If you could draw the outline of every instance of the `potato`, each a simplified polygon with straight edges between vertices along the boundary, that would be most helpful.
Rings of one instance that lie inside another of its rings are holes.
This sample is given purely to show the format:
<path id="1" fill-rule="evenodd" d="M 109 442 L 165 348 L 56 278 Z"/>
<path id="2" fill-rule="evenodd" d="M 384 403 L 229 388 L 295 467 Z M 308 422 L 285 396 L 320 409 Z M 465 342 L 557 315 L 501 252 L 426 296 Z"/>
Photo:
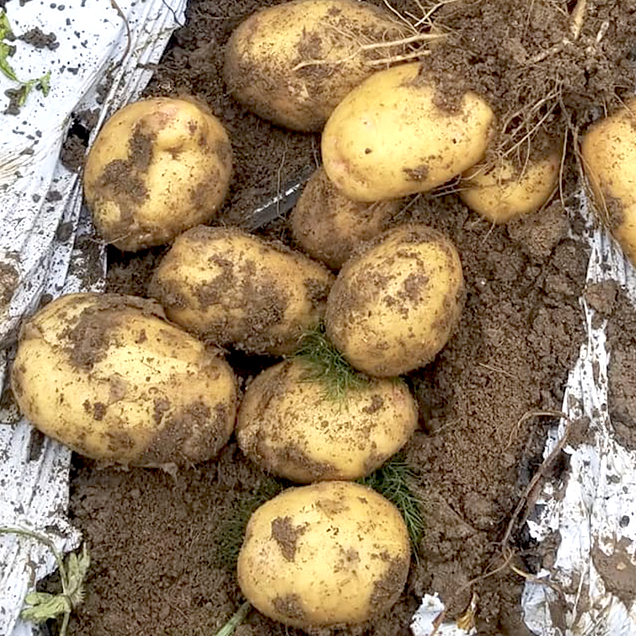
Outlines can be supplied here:
<path id="1" fill-rule="evenodd" d="M 306 185 L 290 217 L 291 230 L 294 240 L 309 256 L 323 262 L 332 269 L 340 269 L 359 243 L 373 238 L 387 229 L 392 218 L 399 211 L 401 200 L 394 200 L 372 203 L 362 203 L 349 199 L 336 189 L 321 167 L 312 176 Z"/>
<path id="2" fill-rule="evenodd" d="M 594 198 L 596 211 L 607 225 L 630 261 L 636 266 L 636 99 L 631 99 L 624 108 L 613 115 L 599 121 L 590 127 L 583 139 L 581 150 L 584 169 Z"/>
<path id="3" fill-rule="evenodd" d="M 327 335 L 354 368 L 376 377 L 396 376 L 428 364 L 446 343 L 459 319 L 463 303 L 464 289 L 461 263 L 456 248 L 442 233 L 423 225 L 404 225 L 381 235 L 348 261 L 340 272 L 328 298 L 325 325 Z"/>
<path id="4" fill-rule="evenodd" d="M 281 243 L 268 242 L 236 229 L 213 228 L 200 226 L 181 235 L 156 270 L 149 288 L 150 295 L 159 300 L 170 319 L 209 342 L 222 347 L 231 346 L 251 353 L 278 355 L 293 353 L 301 336 L 319 323 L 324 313 L 326 298 L 334 278 L 323 266 L 287 248 Z"/>
<path id="5" fill-rule="evenodd" d="M 327 379 L 316 377 L 316 369 L 303 359 L 295 358 L 266 369 L 248 387 L 239 410 L 237 436 L 240 447 L 247 456 L 264 469 L 292 481 L 303 483 L 327 480 L 353 480 L 366 476 L 378 468 L 404 445 L 417 426 L 418 418 L 417 405 L 405 383 L 392 379 L 374 379 L 346 389 L 343 396 L 331 396 Z"/>
<path id="6" fill-rule="evenodd" d="M 47 305 L 23 325 L 11 377 L 11 387 L 21 411 L 39 430 L 83 455 L 96 459 L 141 466 L 157 466 L 189 464 L 214 458 L 227 442 L 234 428 L 237 398 L 236 379 L 228 364 L 187 333 L 165 321 L 161 307 L 152 301 L 112 294 L 77 293 L 63 296 Z"/>
<path id="7" fill-rule="evenodd" d="M 84 192 L 87 205 L 92 213 L 95 226 L 104 240 L 125 251 L 135 251 L 152 246 L 168 243 L 184 230 L 214 218 L 227 193 L 232 171 L 232 152 L 228 136 L 221 123 L 204 105 L 187 100 L 162 97 L 135 102 L 120 110 L 104 125 L 88 155 L 84 176 Z"/>
<path id="8" fill-rule="evenodd" d="M 442 110 L 436 103 L 436 87 L 433 82 L 420 74 L 420 63 L 411 63 L 376 72 L 346 96 L 333 112 L 325 127 L 322 138 L 322 156 L 327 176 L 344 195 L 355 200 L 369 202 L 392 199 L 430 190 L 460 174 L 478 162 L 484 154 L 492 135 L 494 115 L 488 104 L 474 93 L 466 92 L 456 112 Z"/>
<path id="9" fill-rule="evenodd" d="M 385 11 L 368 3 L 349 0 L 296 0 L 260 10 L 248 18 L 234 31 L 225 51 L 224 77 L 231 94 L 249 110 L 279 125 L 299 131 L 319 131 L 335 107 L 349 91 L 372 73 L 381 59 L 403 51 L 399 46 L 384 46 L 376 49 L 362 48 L 366 44 L 389 42 L 406 36 L 406 28 Z"/>
<path id="10" fill-rule="evenodd" d="M 238 558 L 238 580 L 244 596 L 263 614 L 288 625 L 303 628 L 353 625 L 380 616 L 397 601 L 405 585 L 410 562 L 410 545 L 406 526 L 398 510 L 380 494 L 359 484 L 337 481 L 320 483 L 286 490 L 256 510 L 247 526 L 245 539 Z"/>
<path id="11" fill-rule="evenodd" d="M 503 224 L 513 219 L 539 210 L 550 198 L 558 186 L 561 152 L 554 152 L 544 158 L 530 162 L 521 168 L 517 168 L 511 160 L 505 159 L 499 160 L 492 166 L 478 164 L 464 173 L 464 179 L 459 194 L 464 203 L 492 223 Z"/>

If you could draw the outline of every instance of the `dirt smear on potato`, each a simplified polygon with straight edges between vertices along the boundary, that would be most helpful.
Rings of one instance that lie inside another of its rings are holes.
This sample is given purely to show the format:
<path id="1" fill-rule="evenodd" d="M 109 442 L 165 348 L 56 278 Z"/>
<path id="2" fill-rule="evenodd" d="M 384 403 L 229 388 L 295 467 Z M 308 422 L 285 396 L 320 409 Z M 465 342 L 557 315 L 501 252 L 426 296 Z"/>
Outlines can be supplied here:
<path id="1" fill-rule="evenodd" d="M 501 565 L 499 542 L 518 499 L 542 460 L 543 443 L 551 419 L 531 415 L 540 410 L 560 410 L 565 383 L 583 336 L 583 318 L 577 301 L 584 285 L 587 254 L 582 244 L 568 237 L 579 230 L 557 202 L 529 220 L 493 228 L 450 196 L 419 197 L 398 219 L 429 223 L 454 240 L 462 257 L 466 286 L 466 307 L 455 335 L 433 364 L 409 378 L 420 403 L 421 427 L 405 450 L 418 475 L 427 521 L 418 561 L 412 561 L 407 586 L 394 607 L 370 626 L 340 631 L 343 636 L 408 636 L 410 621 L 423 593 L 439 592 L 450 603 L 449 615 L 458 616 L 478 593 L 478 634 L 524 636 L 518 603 L 524 580 L 507 569 L 472 586 L 468 582 Z M 232 441 L 216 461 L 178 472 L 174 478 L 159 471 L 98 469 L 93 463 L 76 458 L 72 482 L 71 513 L 91 549 L 93 563 L 88 577 L 85 603 L 77 610 L 70 632 L 77 636 L 209 636 L 221 627 L 243 600 L 233 571 L 217 564 L 218 530 L 268 478 L 244 457 Z M 154 95 L 191 94 L 208 104 L 228 129 L 235 158 L 235 175 L 219 223 L 249 227 L 252 212 L 283 190 L 286 184 L 312 171 L 319 161 L 319 136 L 288 132 L 250 114 L 230 98 L 222 81 L 222 49 L 234 28 L 253 11 L 278 1 L 239 0 L 230 4 L 212 0 L 191 0 L 186 25 L 176 33 L 147 93 Z M 464 68 L 471 88 L 491 94 L 497 113 L 507 112 L 514 83 L 506 76 L 520 42 L 530 57 L 559 42 L 574 2 L 540 0 L 515 4 L 505 0 L 476 1 L 449 3 L 440 13 L 445 24 L 466 40 L 470 65 L 453 55 L 432 65 L 439 77 Z M 109 290 L 143 295 L 163 247 L 130 256 L 110 250 Z M 621 24 L 613 20 L 601 41 L 603 47 L 624 47 L 613 58 L 622 69 L 626 42 L 619 29 L 633 29 L 634 2 L 588 2 L 590 19 L 579 38 L 596 37 L 607 15 L 625 17 Z M 301 630 L 291 629 L 252 612 L 236 636 L 301 636 Z M 523 531 L 511 541 L 518 567 L 531 573 L 537 562 Z M 289 233 L 283 217 L 268 226 L 265 234 L 288 241 Z M 536 81 L 548 86 L 557 70 L 546 57 Z M 392 5 L 403 14 L 420 15 L 416 1 L 398 0 Z M 242 376 L 255 375 L 264 362 L 241 359 Z M 572 100 L 580 124 L 590 114 Z M 565 196 L 573 174 L 565 171 Z M 550 116 L 541 124 L 545 128 L 556 119 Z M 595 71 L 581 67 L 581 77 Z M 555 11 L 563 18 L 548 20 Z"/>

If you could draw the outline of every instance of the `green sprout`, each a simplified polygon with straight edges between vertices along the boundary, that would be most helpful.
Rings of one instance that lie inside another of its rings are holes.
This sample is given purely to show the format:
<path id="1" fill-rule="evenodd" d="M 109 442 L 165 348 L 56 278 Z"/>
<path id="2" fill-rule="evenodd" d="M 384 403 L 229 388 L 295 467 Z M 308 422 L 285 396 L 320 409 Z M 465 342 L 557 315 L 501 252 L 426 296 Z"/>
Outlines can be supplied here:
<path id="1" fill-rule="evenodd" d="M 85 543 L 80 554 L 74 553 L 70 554 L 65 564 L 62 556 L 53 542 L 46 536 L 26 529 L 16 528 L 0 528 L 0 534 L 10 534 L 32 538 L 49 548 L 53 554 L 58 567 L 62 590 L 61 594 L 53 594 L 38 592 L 29 593 L 24 600 L 27 605 L 21 612 L 21 618 L 27 621 L 41 623 L 63 616 L 62 624 L 58 636 L 66 636 L 71 613 L 83 601 L 83 582 L 90 564 L 90 558 Z"/>
<path id="2" fill-rule="evenodd" d="M 247 524 L 254 511 L 267 501 L 279 494 L 285 487 L 283 483 L 273 478 L 268 478 L 254 493 L 241 497 L 237 505 L 225 519 L 221 522 L 217 531 L 217 544 L 216 561 L 219 566 L 231 570 L 235 569 L 239 554 L 243 541 Z"/>
<path id="3" fill-rule="evenodd" d="M 236 612 L 220 630 L 214 636 L 231 636 L 235 630 L 245 619 L 253 607 L 246 600 L 239 608 Z"/>
<path id="4" fill-rule="evenodd" d="M 21 108 L 25 103 L 29 95 L 34 89 L 41 91 L 44 96 L 48 96 L 50 90 L 51 72 L 49 71 L 41 77 L 24 81 L 19 79 L 8 59 L 13 56 L 16 50 L 15 46 L 7 43 L 15 39 L 6 11 L 0 11 L 0 71 L 9 79 L 18 84 L 18 88 L 10 89 L 5 93 L 11 98 L 9 110 L 13 107 Z"/>
<path id="5" fill-rule="evenodd" d="M 295 356 L 305 361 L 312 369 L 309 378 L 323 383 L 328 397 L 336 401 L 344 400 L 348 392 L 365 386 L 369 381 L 367 377 L 353 369 L 343 355 L 330 341 L 326 335 L 323 327 L 319 327 L 306 333 L 303 337 Z"/>
<path id="6" fill-rule="evenodd" d="M 424 523 L 422 511 L 422 500 L 416 493 L 413 486 L 417 478 L 412 468 L 402 454 L 397 454 L 372 474 L 360 480 L 358 482 L 375 490 L 394 504 L 402 514 L 407 528 L 415 556 L 418 554 L 417 550 L 423 535 Z"/>

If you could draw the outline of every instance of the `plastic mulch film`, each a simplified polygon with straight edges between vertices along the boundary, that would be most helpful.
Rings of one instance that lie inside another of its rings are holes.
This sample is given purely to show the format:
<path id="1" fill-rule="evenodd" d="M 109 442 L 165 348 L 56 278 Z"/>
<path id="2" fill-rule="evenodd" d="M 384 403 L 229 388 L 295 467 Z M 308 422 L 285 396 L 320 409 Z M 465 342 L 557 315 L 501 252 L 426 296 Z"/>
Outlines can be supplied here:
<path id="1" fill-rule="evenodd" d="M 89 117 L 94 125 L 89 144 L 103 121 L 122 105 L 140 96 L 174 29 L 183 24 L 186 0 L 61 0 L 60 4 L 39 0 L 11 0 L 0 12 L 0 160 L 0 384 L 8 394 L 6 373 L 21 321 L 47 299 L 64 293 L 102 289 L 105 272 L 104 248 L 92 236 L 92 228 L 82 204 L 81 184 L 77 173 L 67 169 L 59 158 L 68 131 L 78 116 Z M 0 527 L 18 527 L 45 535 L 60 551 L 77 547 L 80 537 L 67 521 L 70 451 L 35 431 L 6 400 L 0 401 Z M 55 569 L 55 561 L 48 548 L 30 538 L 0 534 L 0 635 L 15 636 L 37 633 L 37 628 L 19 619 L 26 595 L 36 583 Z"/>

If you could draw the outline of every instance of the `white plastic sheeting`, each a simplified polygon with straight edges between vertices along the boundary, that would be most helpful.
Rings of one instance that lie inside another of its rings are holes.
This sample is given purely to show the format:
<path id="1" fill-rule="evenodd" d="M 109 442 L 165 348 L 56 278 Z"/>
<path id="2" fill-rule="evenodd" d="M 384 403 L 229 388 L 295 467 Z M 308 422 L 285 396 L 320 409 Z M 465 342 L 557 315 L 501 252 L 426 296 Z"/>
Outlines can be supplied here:
<path id="1" fill-rule="evenodd" d="M 58 158 L 74 112 L 93 112 L 96 125 L 91 140 L 104 119 L 122 105 L 138 97 L 150 78 L 152 65 L 157 63 L 173 30 L 183 24 L 186 0 L 64 0 L 30 0 L 22 4 L 14 0 L 5 6 L 14 35 L 19 36 L 35 28 L 56 35 L 57 48 L 36 49 L 20 39 L 13 42 L 17 51 L 8 60 L 19 80 L 26 81 L 50 73 L 50 93 L 32 91 L 17 115 L 0 112 L 0 385 L 6 384 L 7 366 L 22 318 L 37 308 L 44 295 L 56 296 L 67 292 L 100 289 L 105 266 L 103 248 L 91 237 L 91 225 L 81 207 L 81 186 L 77 174 L 66 169 Z M 0 411 L 0 525 L 25 528 L 47 535 L 61 550 L 78 546 L 80 536 L 67 524 L 69 451 L 56 443 L 39 435 L 9 407 Z M 18 636 L 32 633 L 34 628 L 18 618 L 26 595 L 36 581 L 54 570 L 54 560 L 47 548 L 27 538 L 5 535 L 0 536 L 0 634 Z M 3 112 L 9 103 L 3 92 L 18 85 L 0 73 L 0 108 Z"/>

